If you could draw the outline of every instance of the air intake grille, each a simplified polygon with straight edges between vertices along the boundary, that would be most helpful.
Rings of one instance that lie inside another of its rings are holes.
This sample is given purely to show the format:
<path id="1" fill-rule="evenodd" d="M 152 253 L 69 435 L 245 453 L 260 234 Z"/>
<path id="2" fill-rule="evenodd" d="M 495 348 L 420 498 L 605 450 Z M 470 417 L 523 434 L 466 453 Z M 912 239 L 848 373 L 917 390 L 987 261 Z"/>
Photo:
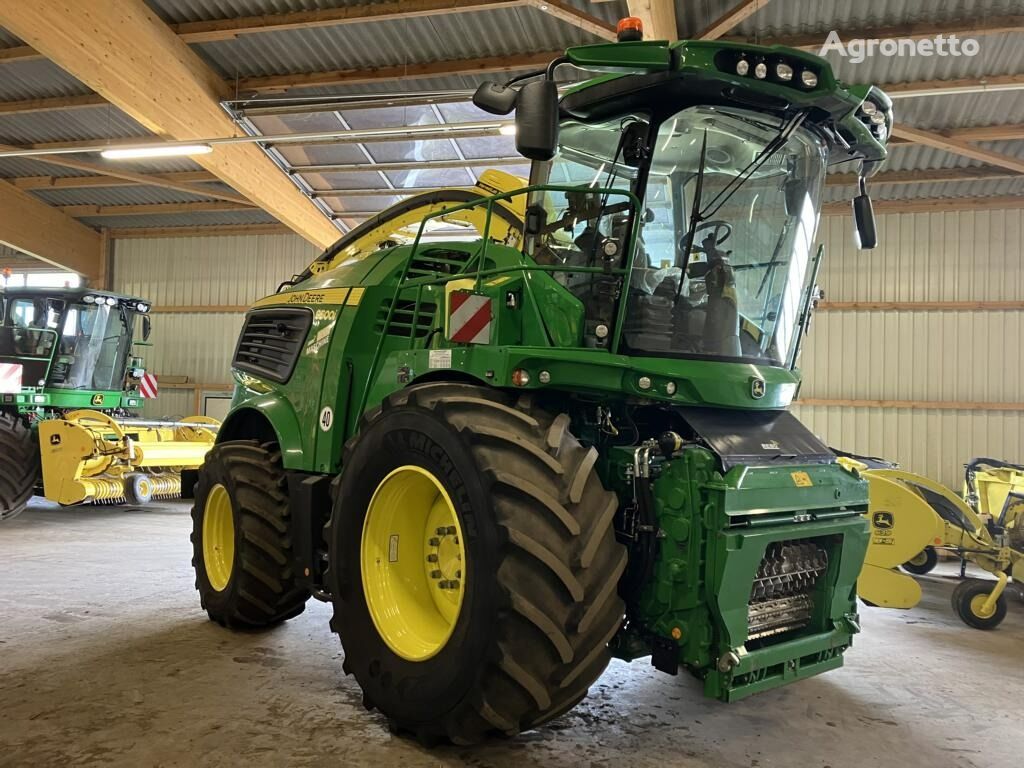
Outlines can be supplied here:
<path id="1" fill-rule="evenodd" d="M 416 253 L 409 265 L 406 279 L 412 279 L 429 276 L 442 275 L 455 275 L 464 271 L 472 255 L 463 251 L 434 248 L 428 248 Z"/>
<path id="2" fill-rule="evenodd" d="M 431 302 L 419 302 L 408 300 L 399 300 L 395 304 L 390 323 L 385 326 L 391 301 L 385 301 L 378 311 L 375 327 L 375 332 L 406 338 L 422 338 L 428 335 L 434 328 L 437 305 Z"/>
<path id="3" fill-rule="evenodd" d="M 280 383 L 287 382 L 293 371 L 312 322 L 312 312 L 308 309 L 271 308 L 249 312 L 235 352 L 233 366 L 238 369 Z"/>

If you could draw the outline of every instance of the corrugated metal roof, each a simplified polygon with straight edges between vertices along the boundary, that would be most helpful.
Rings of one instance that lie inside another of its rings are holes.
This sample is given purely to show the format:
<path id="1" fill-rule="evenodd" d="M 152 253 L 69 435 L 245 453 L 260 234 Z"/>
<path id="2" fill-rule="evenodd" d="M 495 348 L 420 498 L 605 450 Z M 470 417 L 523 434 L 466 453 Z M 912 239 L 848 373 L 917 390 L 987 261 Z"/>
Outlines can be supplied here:
<path id="1" fill-rule="evenodd" d="M 95 140 L 99 143 L 107 139 L 149 137 L 154 135 L 136 121 L 114 106 L 108 105 L 60 111 L 50 111 L 21 114 L 0 114 L 0 143 L 23 144 L 81 140 Z"/>
<path id="2" fill-rule="evenodd" d="M 1019 3 L 1014 0 L 873 0 L 859 3 L 846 0 L 771 0 L 736 28 L 731 34 L 744 35 L 787 35 L 832 30 L 856 30 L 900 23 L 964 19 L 978 19 L 990 16 L 1020 13 Z M 702 28 L 736 4 L 734 0 L 721 0 L 698 2 L 687 0 L 676 0 L 677 14 L 684 32 L 689 33 Z"/>
<path id="3" fill-rule="evenodd" d="M 19 46 L 23 44 L 21 40 L 5 29 L 0 28 L 0 48 L 10 48 Z"/>
<path id="4" fill-rule="evenodd" d="M 33 190 L 34 195 L 52 205 L 107 205 L 112 206 L 125 205 L 174 203 L 210 201 L 209 197 L 196 195 L 165 188 L 139 185 L 135 186 L 70 189 L 57 189 Z"/>
<path id="5" fill-rule="evenodd" d="M 226 78 L 394 66 L 416 63 L 520 54 L 563 49 L 570 45 L 593 42 L 600 39 L 553 18 L 535 7 L 515 7 L 392 20 L 270 32 L 257 35 L 244 35 L 231 40 L 199 44 L 193 48 Z"/>
<path id="6" fill-rule="evenodd" d="M 26 59 L 7 62 L 3 64 L 3 77 L 0 77 L 0 101 L 7 101 L 76 95 L 90 93 L 89 89 L 58 66 L 45 59 Z"/>
<path id="7" fill-rule="evenodd" d="M 256 209 L 249 211 L 206 212 L 202 213 L 88 217 L 78 219 L 84 224 L 94 227 L 127 228 L 144 227 L 207 226 L 245 224 L 276 223 L 276 219 L 262 210 Z"/>

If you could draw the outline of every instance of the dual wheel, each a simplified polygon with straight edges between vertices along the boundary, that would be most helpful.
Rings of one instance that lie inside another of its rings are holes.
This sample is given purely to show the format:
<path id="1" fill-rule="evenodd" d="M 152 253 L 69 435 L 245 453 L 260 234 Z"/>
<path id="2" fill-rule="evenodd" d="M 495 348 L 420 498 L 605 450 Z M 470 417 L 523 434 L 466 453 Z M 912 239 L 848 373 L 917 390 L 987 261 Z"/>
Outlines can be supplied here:
<path id="1" fill-rule="evenodd" d="M 335 609 L 331 625 L 345 648 L 344 668 L 362 687 L 366 704 L 386 714 L 392 727 L 425 741 L 477 742 L 494 732 L 513 734 L 548 721 L 576 705 L 609 662 L 607 644 L 620 625 L 625 610 L 616 588 L 626 564 L 626 550 L 616 542 L 612 522 L 618 506 L 616 495 L 604 489 L 595 470 L 597 454 L 571 436 L 568 416 L 550 414 L 523 398 L 476 386 L 441 383 L 401 390 L 363 420 L 356 438 L 346 446 L 334 510 L 325 534 L 329 551 L 328 583 Z M 227 469 L 223 458 L 240 444 L 224 442 L 212 451 L 199 477 L 193 535 L 199 592 L 211 617 L 228 625 L 265 626 L 300 611 L 304 591 L 256 616 L 237 588 L 254 542 L 237 534 L 238 513 L 255 495 L 240 495 L 235 485 L 239 467 Z M 281 524 L 277 552 L 285 565 L 270 575 L 284 596 L 293 580 L 281 460 L 274 454 L 282 492 L 271 516 Z M 260 476 L 266 475 L 271 448 L 242 444 L 263 454 Z M 257 585 L 248 578 L 247 593 Z"/>

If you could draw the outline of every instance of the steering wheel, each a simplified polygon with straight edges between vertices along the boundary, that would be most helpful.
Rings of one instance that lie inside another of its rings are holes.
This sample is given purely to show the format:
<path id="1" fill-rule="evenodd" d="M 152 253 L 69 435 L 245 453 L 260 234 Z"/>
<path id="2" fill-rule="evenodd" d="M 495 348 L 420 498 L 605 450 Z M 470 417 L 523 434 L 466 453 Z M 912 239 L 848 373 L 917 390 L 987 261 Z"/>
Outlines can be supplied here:
<path id="1" fill-rule="evenodd" d="M 699 223 L 694 233 L 692 250 L 698 252 L 704 252 L 704 247 L 700 244 L 703 239 L 698 235 L 704 230 L 711 229 L 715 240 L 715 246 L 719 246 L 729 239 L 732 233 L 732 227 L 730 223 L 724 220 L 708 220 Z M 686 236 L 684 235 L 679 244 L 680 249 L 686 248 Z"/>

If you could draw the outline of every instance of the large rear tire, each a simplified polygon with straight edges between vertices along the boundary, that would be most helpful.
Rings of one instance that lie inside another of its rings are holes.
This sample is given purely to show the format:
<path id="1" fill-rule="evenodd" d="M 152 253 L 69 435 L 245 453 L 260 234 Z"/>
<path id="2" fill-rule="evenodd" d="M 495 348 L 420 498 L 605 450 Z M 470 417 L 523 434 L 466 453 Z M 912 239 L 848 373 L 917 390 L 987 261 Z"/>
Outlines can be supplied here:
<path id="1" fill-rule="evenodd" d="M 584 447 L 568 430 L 569 416 L 551 414 L 501 391 L 463 384 L 435 383 L 399 391 L 365 419 L 357 436 L 346 446 L 341 483 L 327 537 L 331 564 L 328 574 L 335 610 L 332 626 L 344 644 L 346 672 L 356 675 L 368 706 L 379 708 L 396 730 L 412 733 L 426 743 L 447 739 L 460 744 L 476 743 L 496 732 L 512 735 L 545 722 L 574 707 L 604 670 L 610 658 L 607 645 L 621 623 L 625 607 L 616 590 L 628 557 L 612 531 L 618 497 L 604 488 L 595 471 L 597 451 Z M 425 595 L 421 603 L 409 602 L 416 594 Z M 458 608 L 439 601 L 451 598 Z"/>
<path id="2" fill-rule="evenodd" d="M 40 475 L 40 460 L 37 438 L 32 429 L 16 414 L 0 412 L 0 521 L 12 519 L 24 510 L 32 497 Z"/>
<path id="3" fill-rule="evenodd" d="M 216 445 L 209 453 L 199 471 L 192 515 L 193 565 L 202 606 L 213 621 L 230 628 L 255 628 L 273 625 L 301 614 L 310 595 L 308 591 L 297 586 L 293 563 L 287 486 L 279 449 L 273 444 L 261 445 L 255 441 L 230 441 Z"/>

